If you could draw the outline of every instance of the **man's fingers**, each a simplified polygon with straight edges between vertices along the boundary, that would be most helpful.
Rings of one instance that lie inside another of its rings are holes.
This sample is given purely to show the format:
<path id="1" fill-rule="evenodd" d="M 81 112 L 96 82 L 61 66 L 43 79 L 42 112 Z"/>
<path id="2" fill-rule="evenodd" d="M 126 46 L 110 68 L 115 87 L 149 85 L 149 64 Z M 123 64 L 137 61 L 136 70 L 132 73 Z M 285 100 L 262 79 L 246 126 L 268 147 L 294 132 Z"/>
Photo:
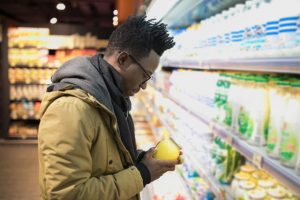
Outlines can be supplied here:
<path id="1" fill-rule="evenodd" d="M 156 150 L 155 147 L 150 148 L 146 153 L 146 156 L 149 158 L 153 157 L 153 153 L 154 154 Z"/>
<path id="2" fill-rule="evenodd" d="M 177 160 L 173 161 L 159 160 L 157 160 L 159 164 L 163 167 L 168 167 L 166 168 L 171 167 L 172 167 L 176 165 L 178 162 Z"/>
<path id="3" fill-rule="evenodd" d="M 171 166 L 162 168 L 164 169 L 164 173 L 168 171 L 174 171 L 175 169 L 175 165 Z"/>
<path id="4" fill-rule="evenodd" d="M 181 154 L 178 159 L 178 163 L 176 164 L 183 164 L 184 160 L 184 158 L 182 154 Z"/>

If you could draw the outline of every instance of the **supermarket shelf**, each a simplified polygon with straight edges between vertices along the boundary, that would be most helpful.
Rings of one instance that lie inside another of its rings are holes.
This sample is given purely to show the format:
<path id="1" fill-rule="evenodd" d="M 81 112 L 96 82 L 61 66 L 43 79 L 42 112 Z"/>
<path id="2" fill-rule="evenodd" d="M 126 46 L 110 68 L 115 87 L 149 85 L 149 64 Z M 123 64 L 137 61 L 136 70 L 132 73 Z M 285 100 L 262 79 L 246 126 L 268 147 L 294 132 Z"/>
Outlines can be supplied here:
<path id="1" fill-rule="evenodd" d="M 146 121 L 147 121 L 149 125 L 151 130 L 152 130 L 152 132 L 154 135 L 155 142 L 158 143 L 161 137 L 161 135 L 159 135 L 159 130 L 158 130 L 159 128 L 152 125 L 151 120 L 151 119 L 150 115 L 147 115 L 146 117 Z"/>
<path id="2" fill-rule="evenodd" d="M 44 50 L 56 50 L 54 51 L 59 50 L 97 50 L 97 48 L 91 47 L 80 48 L 78 47 L 71 48 L 63 47 L 56 48 L 46 47 L 28 46 L 20 47 L 22 46 L 11 46 L 13 47 L 9 47 L 9 49 L 29 49 Z"/>
<path id="3" fill-rule="evenodd" d="M 43 47 L 31 46 L 20 46 L 16 45 L 18 46 L 10 46 L 9 49 L 13 49 L 11 48 L 16 49 L 29 49 L 44 50 L 48 50 L 48 48 L 47 47 Z"/>
<path id="4" fill-rule="evenodd" d="M 149 189 L 148 188 L 147 186 L 146 188 L 145 188 L 141 191 L 140 196 L 141 200 L 151 200 L 151 194 Z"/>
<path id="5" fill-rule="evenodd" d="M 211 175 L 210 175 L 201 163 L 191 155 L 189 155 L 188 145 L 186 145 L 182 148 L 188 150 L 184 152 L 184 155 L 188 157 L 189 161 L 190 159 L 195 166 L 195 167 L 200 173 L 201 177 L 208 181 L 212 188 L 212 192 L 219 198 L 216 199 L 223 200 L 229 200 L 233 199 L 226 191 L 224 187 Z M 162 123 L 164 128 L 166 128 L 170 132 L 172 137 L 175 141 L 179 141 L 179 140 L 176 134 L 171 134 L 174 132 L 172 128 L 168 125 L 164 119 L 160 118 L 159 119 L 161 123 Z M 150 116 L 151 112 L 150 114 L 146 116 L 146 119 L 149 123 L 151 127 L 152 131 L 157 139 L 158 135 L 158 129 L 153 126 L 151 126 Z"/>
<path id="6" fill-rule="evenodd" d="M 44 83 L 34 82 L 29 83 L 21 82 L 18 82 L 14 83 L 10 83 L 10 85 L 14 86 L 18 86 L 33 85 L 50 85 L 48 83 Z"/>
<path id="7" fill-rule="evenodd" d="M 195 160 L 192 156 L 185 153 L 195 166 L 195 167 L 200 173 L 201 174 L 205 174 L 204 177 L 213 187 L 211 187 L 215 189 L 211 190 L 217 195 L 217 199 L 222 199 L 231 200 L 235 199 L 231 196 L 232 194 L 232 193 L 229 188 L 229 186 L 225 186 L 219 183 L 216 179 L 216 178 L 211 175 L 207 173 L 207 169 L 205 169 L 201 163 L 196 159 Z"/>
<path id="8" fill-rule="evenodd" d="M 215 124 L 212 127 L 213 131 L 234 147 L 243 155 L 249 160 L 253 162 L 256 166 L 264 169 L 277 179 L 284 185 L 293 191 L 298 195 L 300 194 L 300 178 L 292 169 L 282 166 L 278 161 L 271 158 L 267 155 L 262 147 L 256 147 L 249 145 L 246 141 L 242 140 L 235 134 L 234 135 L 232 131 L 228 131 L 219 125 Z"/>
<path id="9" fill-rule="evenodd" d="M 17 102 L 15 103 L 22 102 L 40 102 L 43 100 L 39 99 L 32 99 L 23 98 L 19 99 L 11 99 L 10 102 Z"/>
<path id="10" fill-rule="evenodd" d="M 198 172 L 199 175 L 206 180 L 207 180 L 211 187 L 212 192 L 216 195 L 217 199 L 222 200 L 232 200 L 234 199 L 230 196 L 228 195 L 231 193 L 226 193 L 225 188 L 220 184 L 216 178 L 209 173 L 207 168 L 205 168 L 205 165 L 201 163 L 198 159 L 194 158 L 196 157 L 192 155 L 188 152 L 191 152 L 190 145 L 184 145 L 183 147 L 182 145 L 184 152 L 184 156 L 186 156 L 191 161 Z M 168 129 L 171 134 L 172 138 L 176 141 L 181 141 L 176 134 L 172 134 L 174 131 L 165 121 L 164 119 L 161 119 L 162 122 L 164 127 Z"/>
<path id="11" fill-rule="evenodd" d="M 22 144 L 35 145 L 39 142 L 37 142 L 37 137 L 33 138 L 35 139 L 10 139 L 12 138 L 4 139 L 0 139 L 0 144 L 3 145 L 10 145 L 15 144 L 17 145 Z"/>
<path id="12" fill-rule="evenodd" d="M 250 161 L 258 167 L 262 168 L 268 172 L 273 176 L 278 179 L 279 182 L 286 186 L 296 194 L 300 196 L 300 177 L 293 170 L 283 166 L 277 161 L 271 158 L 267 155 L 262 147 L 256 147 L 249 145 L 246 141 L 242 140 L 238 137 L 236 133 L 208 120 L 204 117 L 199 114 L 195 113 L 184 106 L 180 104 L 170 97 L 168 94 L 161 92 L 165 97 L 169 99 L 189 113 L 196 117 L 201 121 L 205 123 L 211 127 L 213 134 L 217 135 L 224 139 L 228 143 L 234 147 Z"/>
<path id="13" fill-rule="evenodd" d="M 187 178 L 181 175 L 179 175 L 182 180 L 183 185 L 185 186 L 187 190 L 189 195 L 192 196 L 192 191 L 191 193 L 192 189 L 191 187 L 188 183 L 188 182 Z M 178 175 L 179 174 L 179 170 L 177 170 Z"/>
<path id="14" fill-rule="evenodd" d="M 168 67 L 173 66 L 171 67 L 178 68 L 200 69 L 219 70 L 230 70 L 249 71 L 266 72 L 287 73 L 300 74 L 300 57 L 291 58 L 267 58 L 245 59 L 237 59 L 215 60 L 205 60 L 207 61 L 194 60 L 186 61 L 188 60 L 165 62 L 163 64 Z"/>
<path id="15" fill-rule="evenodd" d="M 50 48 L 52 47 L 48 48 L 48 50 L 55 50 L 53 51 L 59 50 L 63 51 L 64 50 L 68 51 L 71 50 L 95 50 L 96 52 L 97 48 L 92 47 L 78 48 L 80 47 L 69 48 L 65 47 L 55 48 Z"/>
<path id="16" fill-rule="evenodd" d="M 22 65 L 17 65 L 13 66 L 10 66 L 10 68 L 15 68 L 13 69 L 17 68 L 21 68 L 36 69 L 58 69 L 58 67 L 54 67 L 42 66 L 36 66 Z"/>
<path id="17" fill-rule="evenodd" d="M 215 2 L 204 0 L 181 0 L 176 3 L 167 13 L 165 13 L 162 19 L 164 23 L 169 24 L 167 25 L 171 28 L 175 28 L 186 27 L 193 23 L 193 22 L 201 20 L 209 17 L 219 12 L 224 9 L 234 5 L 235 4 L 239 2 L 242 2 L 242 0 L 231 0 L 215 1 Z"/>
<path id="18" fill-rule="evenodd" d="M 9 119 L 13 122 L 21 121 L 25 121 L 38 122 L 40 121 L 40 119 L 34 118 L 20 118 L 12 119 L 13 118 Z"/>
<path id="19" fill-rule="evenodd" d="M 15 135 L 11 136 L 13 135 L 8 135 L 6 139 L 7 140 L 24 140 L 28 141 L 33 140 L 37 140 L 37 136 L 28 136 L 24 135 L 24 136 L 19 135 Z"/>

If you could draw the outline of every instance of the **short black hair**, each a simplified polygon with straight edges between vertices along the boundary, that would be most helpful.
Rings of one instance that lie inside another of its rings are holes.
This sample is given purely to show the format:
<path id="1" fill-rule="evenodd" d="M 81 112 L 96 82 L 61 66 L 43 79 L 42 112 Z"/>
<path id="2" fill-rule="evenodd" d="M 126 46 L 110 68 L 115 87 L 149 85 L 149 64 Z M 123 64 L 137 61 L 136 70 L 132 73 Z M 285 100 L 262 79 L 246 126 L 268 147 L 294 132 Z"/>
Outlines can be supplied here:
<path id="1" fill-rule="evenodd" d="M 109 39 L 107 48 L 106 53 L 110 55 L 113 51 L 125 51 L 139 59 L 144 57 L 148 55 L 152 49 L 160 56 L 162 55 L 165 50 L 172 48 L 175 44 L 172 37 L 168 34 L 166 23 L 165 24 L 160 21 L 155 21 L 155 19 L 146 20 L 146 16 L 130 16 L 126 21 L 115 30 L 112 33 Z"/>

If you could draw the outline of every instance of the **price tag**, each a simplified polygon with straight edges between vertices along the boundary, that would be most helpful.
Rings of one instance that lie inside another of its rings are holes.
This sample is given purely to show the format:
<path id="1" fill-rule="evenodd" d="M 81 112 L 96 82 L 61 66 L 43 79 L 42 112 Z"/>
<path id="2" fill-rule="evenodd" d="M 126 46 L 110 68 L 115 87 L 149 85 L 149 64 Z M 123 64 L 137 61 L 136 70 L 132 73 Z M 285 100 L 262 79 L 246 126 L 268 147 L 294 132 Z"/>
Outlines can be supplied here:
<path id="1" fill-rule="evenodd" d="M 255 166 L 259 168 L 261 168 L 262 164 L 263 158 L 261 155 L 257 154 L 253 154 L 252 161 Z"/>
<path id="2" fill-rule="evenodd" d="M 233 141 L 233 137 L 231 135 L 227 135 L 226 138 L 226 142 L 227 144 L 232 146 Z"/>

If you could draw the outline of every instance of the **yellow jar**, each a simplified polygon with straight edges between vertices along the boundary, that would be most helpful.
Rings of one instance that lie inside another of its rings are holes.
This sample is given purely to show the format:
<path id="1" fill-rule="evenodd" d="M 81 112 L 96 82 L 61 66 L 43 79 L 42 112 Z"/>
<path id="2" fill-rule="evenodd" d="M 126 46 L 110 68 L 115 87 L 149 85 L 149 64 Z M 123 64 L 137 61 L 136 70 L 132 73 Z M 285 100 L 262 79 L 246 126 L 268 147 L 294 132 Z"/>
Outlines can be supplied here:
<path id="1" fill-rule="evenodd" d="M 251 181 L 240 181 L 239 183 L 239 187 L 236 192 L 236 198 L 234 199 L 241 200 L 248 200 L 249 198 L 249 192 L 255 188 L 256 186 L 255 182 Z"/>
<path id="2" fill-rule="evenodd" d="M 268 190 L 269 199 L 272 200 L 285 199 L 287 195 L 287 191 L 283 188 L 279 186 L 278 187 L 272 188 Z"/>
<path id="3" fill-rule="evenodd" d="M 267 192 L 265 190 L 261 189 L 253 189 L 255 190 L 251 190 L 249 193 L 249 199 L 252 200 L 265 200 L 266 196 L 267 196 Z"/>
<path id="4" fill-rule="evenodd" d="M 274 181 L 271 180 L 271 179 L 268 179 L 264 180 L 260 180 L 258 181 L 258 185 L 260 188 L 266 190 L 264 191 L 268 191 L 270 189 L 275 187 L 275 185 Z"/>
<path id="5" fill-rule="evenodd" d="M 234 178 L 231 184 L 231 190 L 233 191 L 233 195 L 235 199 L 236 198 L 238 187 L 239 189 L 239 185 L 240 181 L 246 181 L 250 179 L 250 175 L 244 172 L 239 172 L 235 174 L 234 177 Z"/>
<path id="6" fill-rule="evenodd" d="M 265 172 L 262 170 L 257 170 L 253 172 L 252 175 L 255 179 L 260 180 L 265 180 L 269 178 L 269 175 Z"/>
<path id="7" fill-rule="evenodd" d="M 255 167 L 251 165 L 243 165 L 245 166 L 241 166 L 241 172 L 245 172 L 246 173 L 251 174 L 255 171 Z"/>

